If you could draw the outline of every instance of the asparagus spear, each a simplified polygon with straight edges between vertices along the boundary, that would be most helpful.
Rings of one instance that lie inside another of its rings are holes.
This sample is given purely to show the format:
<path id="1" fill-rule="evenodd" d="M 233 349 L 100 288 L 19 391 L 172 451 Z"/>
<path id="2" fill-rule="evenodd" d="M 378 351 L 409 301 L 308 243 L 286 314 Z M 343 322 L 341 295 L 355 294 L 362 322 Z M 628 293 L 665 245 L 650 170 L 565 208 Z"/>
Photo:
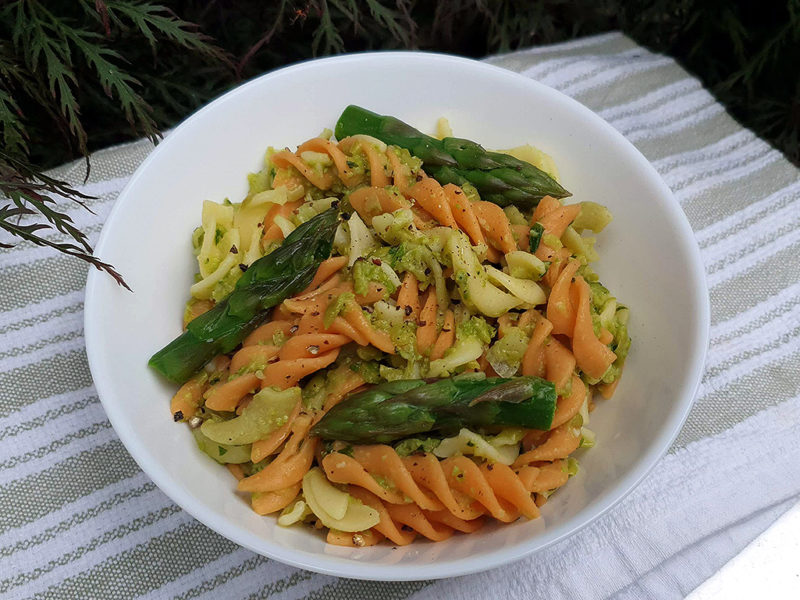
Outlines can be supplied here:
<path id="1" fill-rule="evenodd" d="M 324 439 L 345 441 L 351 443 L 386 443 L 424 432 L 437 431 L 447 434 L 456 432 L 463 427 L 515 426 L 538 429 L 550 429 L 556 405 L 555 384 L 536 377 L 490 378 L 469 374 L 427 383 L 421 380 L 403 380 L 382 384 L 347 398 L 330 410 L 313 428 L 311 433 Z"/>
<path id="2" fill-rule="evenodd" d="M 534 207 L 545 194 L 559 199 L 572 195 L 547 174 L 533 165 L 506 154 L 487 151 L 477 143 L 463 139 L 450 137 L 439 140 L 424 134 L 405 123 L 391 116 L 382 116 L 355 105 L 349 105 L 343 112 L 336 124 L 335 135 L 339 139 L 358 134 L 368 134 L 388 144 L 404 148 L 422 160 L 425 171 L 443 184 L 452 183 L 459 185 L 469 182 L 478 190 L 484 200 L 493 202 L 501 206 L 514 205 L 524 208 Z"/>
<path id="3" fill-rule="evenodd" d="M 168 379 L 176 383 L 183 383 L 215 356 L 232 350 L 267 317 L 267 310 L 300 291 L 310 283 L 320 263 L 330 255 L 333 238 L 338 222 L 338 210 L 329 209 L 296 228 L 277 249 L 253 263 L 239 280 L 230 296 L 206 313 L 191 321 L 185 332 L 151 357 L 149 365 Z"/>

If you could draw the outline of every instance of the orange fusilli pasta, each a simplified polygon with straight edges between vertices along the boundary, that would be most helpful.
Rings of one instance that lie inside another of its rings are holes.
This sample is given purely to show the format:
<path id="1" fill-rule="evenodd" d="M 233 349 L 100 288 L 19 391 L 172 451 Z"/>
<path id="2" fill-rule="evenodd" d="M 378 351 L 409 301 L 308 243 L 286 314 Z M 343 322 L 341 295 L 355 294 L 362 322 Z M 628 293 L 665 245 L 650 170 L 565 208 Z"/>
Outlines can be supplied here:
<path id="1" fill-rule="evenodd" d="M 324 530 L 328 544 L 365 547 L 384 541 L 405 546 L 420 537 L 434 542 L 477 531 L 491 518 L 502 523 L 538 518 L 548 497 L 576 473 L 575 450 L 592 445 L 595 436 L 586 428 L 595 392 L 610 399 L 618 384 L 628 347 L 627 312 L 601 283 L 574 242 L 583 205 L 546 196 L 526 211 L 485 201 L 470 184 L 439 183 L 409 151 L 360 135 L 338 141 L 317 136 L 296 148 L 269 153 L 264 170 L 250 177 L 251 190 L 243 203 L 205 206 L 202 233 L 194 240 L 202 282 L 213 272 L 214 280 L 187 304 L 183 327 L 225 298 L 254 261 L 273 251 L 294 229 L 332 206 L 343 213 L 330 256 L 321 257 L 295 290 L 302 290 L 273 307 L 234 350 L 220 354 L 176 392 L 170 407 L 174 420 L 190 423 L 201 448 L 235 475 L 237 491 L 250 494 L 251 509 L 262 516 L 280 513 L 280 524 L 307 523 Z M 413 437 L 358 443 L 316 438 L 314 428 L 329 412 L 355 394 L 385 382 L 447 377 L 469 373 L 544 378 L 556 397 L 549 428 L 483 427 L 424 432 Z M 231 263 L 230 272 L 218 273 L 219 265 Z M 229 259 L 240 252 L 242 263 Z"/>

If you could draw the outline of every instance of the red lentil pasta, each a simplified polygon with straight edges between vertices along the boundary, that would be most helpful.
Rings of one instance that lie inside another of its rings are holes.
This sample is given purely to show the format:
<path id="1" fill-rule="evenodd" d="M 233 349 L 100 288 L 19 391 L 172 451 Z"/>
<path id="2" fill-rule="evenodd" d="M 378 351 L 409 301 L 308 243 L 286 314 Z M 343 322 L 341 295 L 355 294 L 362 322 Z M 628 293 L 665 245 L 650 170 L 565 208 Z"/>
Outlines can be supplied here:
<path id="1" fill-rule="evenodd" d="M 426 174 L 421 161 L 403 149 L 361 134 L 335 142 L 327 136 L 310 139 L 294 150 L 269 151 L 263 169 L 249 177 L 250 189 L 241 204 L 205 202 L 201 222 L 192 239 L 200 270 L 184 315 L 184 326 L 225 299 L 250 264 L 274 250 L 293 229 L 334 205 L 345 215 L 335 235 L 332 256 L 322 261 L 308 287 L 273 308 L 267 318 L 231 352 L 216 357 L 177 391 L 170 406 L 174 420 L 188 423 L 201 450 L 226 467 L 238 481 L 235 486 L 259 515 L 277 515 L 279 525 L 323 529 L 328 543 L 347 546 L 404 545 L 419 539 L 435 542 L 478 531 L 487 523 L 539 518 L 546 499 L 578 472 L 575 453 L 594 445 L 595 437 L 588 425 L 596 393 L 610 399 L 618 384 L 630 343 L 627 330 L 628 310 L 603 286 L 589 263 L 598 257 L 587 231 L 599 232 L 611 221 L 607 210 L 590 200 L 568 204 L 547 195 L 528 211 L 484 201 L 472 185 L 442 184 Z M 384 442 L 357 444 L 315 438 L 311 428 L 348 396 L 387 381 L 446 377 L 472 372 L 504 377 L 533 376 L 553 382 L 558 396 L 551 427 L 543 431 L 513 427 L 475 428 Z M 508 152 L 546 168 L 553 161 L 528 145 Z"/>

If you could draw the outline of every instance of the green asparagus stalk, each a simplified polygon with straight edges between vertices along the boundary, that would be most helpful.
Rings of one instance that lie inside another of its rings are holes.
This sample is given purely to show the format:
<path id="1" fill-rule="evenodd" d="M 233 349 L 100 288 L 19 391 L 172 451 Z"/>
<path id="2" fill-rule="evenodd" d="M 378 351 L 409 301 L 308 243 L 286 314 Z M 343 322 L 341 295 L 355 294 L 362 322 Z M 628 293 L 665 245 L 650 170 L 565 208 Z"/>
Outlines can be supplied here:
<path id="1" fill-rule="evenodd" d="M 545 430 L 550 428 L 556 405 L 555 384 L 537 377 L 490 378 L 469 374 L 427 383 L 422 380 L 401 380 L 382 384 L 363 392 L 350 396 L 331 409 L 312 429 L 311 434 L 327 440 L 338 440 L 351 443 L 388 443 L 417 434 L 435 431 L 445 434 L 454 434 L 461 428 L 478 428 L 498 426 L 513 426 Z"/>
<path id="2" fill-rule="evenodd" d="M 330 209 L 318 215 L 295 229 L 277 249 L 253 263 L 238 281 L 230 296 L 210 310 L 189 323 L 185 332 L 151 357 L 148 365 L 175 383 L 184 383 L 217 354 L 230 352 L 267 317 L 267 310 L 300 291 L 310 283 L 320 263 L 330 256 L 334 234 L 339 220 L 337 209 Z"/>
<path id="3" fill-rule="evenodd" d="M 339 139 L 358 134 L 370 135 L 388 144 L 404 148 L 423 161 L 423 169 L 442 184 L 453 183 L 459 186 L 469 182 L 477 189 L 483 199 L 502 206 L 515 205 L 522 208 L 529 208 L 537 205 L 541 198 L 547 195 L 557 198 L 562 198 L 572 195 L 547 174 L 533 165 L 506 154 L 488 151 L 478 144 L 468 140 L 450 137 L 441 140 L 425 135 L 407 124 L 391 116 L 382 116 L 355 105 L 349 105 L 343 112 L 336 124 L 335 135 Z"/>

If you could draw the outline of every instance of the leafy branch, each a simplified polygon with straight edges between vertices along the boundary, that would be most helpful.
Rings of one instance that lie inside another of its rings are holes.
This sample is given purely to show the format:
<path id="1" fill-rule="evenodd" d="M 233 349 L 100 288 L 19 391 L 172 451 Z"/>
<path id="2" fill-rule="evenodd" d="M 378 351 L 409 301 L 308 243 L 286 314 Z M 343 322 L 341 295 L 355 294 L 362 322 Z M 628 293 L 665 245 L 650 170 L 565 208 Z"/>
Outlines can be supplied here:
<path id="1" fill-rule="evenodd" d="M 89 210 L 85 202 L 89 197 L 66 183 L 48 176 L 31 164 L 29 149 L 28 119 L 20 106 L 33 104 L 42 107 L 63 134 L 68 145 L 76 144 L 79 152 L 89 160 L 88 135 L 81 117 L 81 97 L 91 97 L 91 91 L 83 88 L 95 85 L 113 102 L 112 106 L 124 116 L 134 134 L 144 135 L 156 144 L 161 135 L 151 107 L 140 93 L 140 80 L 121 67 L 125 59 L 112 45 L 121 35 L 146 40 L 155 55 L 160 42 L 170 43 L 212 61 L 230 64 L 227 55 L 192 24 L 179 18 L 162 6 L 134 0 L 81 0 L 57 13 L 37 0 L 17 0 L 5 4 L 0 11 L 0 23 L 11 24 L 0 39 L 0 126 L 2 130 L 3 149 L 0 153 L 0 193 L 8 201 L 0 206 L 0 228 L 15 238 L 51 248 L 80 259 L 109 274 L 122 286 L 128 287 L 123 278 L 112 266 L 95 257 L 87 236 L 75 225 L 73 219 L 59 207 L 59 201 L 72 201 Z M 14 247 L 11 242 L 1 242 L 3 248 Z M 48 231 L 60 240 L 46 237 Z"/>
<path id="2" fill-rule="evenodd" d="M 12 235 L 40 246 L 50 247 L 68 255 L 84 260 L 100 270 L 108 273 L 121 285 L 130 289 L 120 274 L 111 266 L 91 254 L 92 249 L 84 233 L 75 226 L 72 218 L 61 210 L 57 209 L 54 197 L 69 198 L 91 212 L 84 201 L 92 198 L 64 183 L 36 170 L 10 155 L 0 151 L 0 193 L 12 203 L 0 206 L 0 228 Z M 54 241 L 37 233 L 55 229 L 75 242 Z M 25 222 L 25 220 L 37 216 L 43 216 L 47 222 Z M 0 247 L 11 248 L 12 244 L 0 242 Z"/>

